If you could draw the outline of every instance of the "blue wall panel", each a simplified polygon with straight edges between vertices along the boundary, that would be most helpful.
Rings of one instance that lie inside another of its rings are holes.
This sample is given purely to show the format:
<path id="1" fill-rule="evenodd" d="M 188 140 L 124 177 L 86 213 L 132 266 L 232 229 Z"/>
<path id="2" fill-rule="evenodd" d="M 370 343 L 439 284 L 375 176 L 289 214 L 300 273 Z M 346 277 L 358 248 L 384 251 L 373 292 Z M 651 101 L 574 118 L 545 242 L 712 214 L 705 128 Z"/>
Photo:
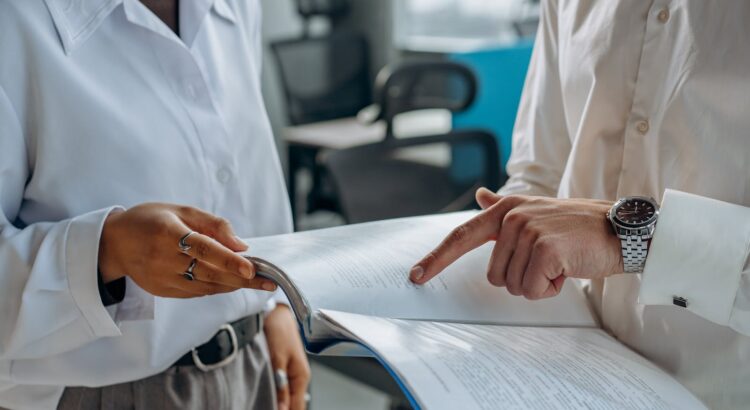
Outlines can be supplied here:
<path id="1" fill-rule="evenodd" d="M 499 140 L 501 152 L 501 163 L 504 168 L 511 151 L 512 141 L 512 132 L 530 58 L 533 44 L 531 41 L 523 41 L 512 46 L 467 53 L 452 54 L 450 58 L 472 67 L 479 79 L 479 90 L 474 106 L 466 112 L 454 115 L 453 124 L 454 128 L 482 128 L 493 132 Z M 476 170 L 477 152 L 457 151 L 454 154 L 455 174 L 460 177 L 467 172 L 461 172 L 461 163 L 467 164 L 467 170 Z"/>

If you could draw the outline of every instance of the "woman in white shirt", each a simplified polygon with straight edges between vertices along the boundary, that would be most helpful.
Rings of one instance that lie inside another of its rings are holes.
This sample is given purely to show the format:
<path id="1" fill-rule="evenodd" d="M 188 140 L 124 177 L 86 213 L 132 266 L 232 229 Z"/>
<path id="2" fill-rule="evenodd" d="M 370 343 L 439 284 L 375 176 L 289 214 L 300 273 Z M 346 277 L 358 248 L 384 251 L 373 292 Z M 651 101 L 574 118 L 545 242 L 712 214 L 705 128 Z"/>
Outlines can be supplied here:
<path id="1" fill-rule="evenodd" d="M 280 407 L 303 408 L 309 370 L 294 320 L 287 307 L 276 307 L 272 284 L 255 277 L 252 265 L 234 253 L 246 249 L 238 238 L 290 232 L 291 220 L 282 174 L 260 92 L 260 11 L 258 1 L 204 0 L 162 2 L 129 0 L 21 0 L 0 2 L 0 165 L 0 408 L 73 408 L 72 401 L 85 408 L 106 404 L 113 408 L 159 403 L 159 407 L 249 408 L 275 406 L 274 372 Z M 204 373 L 201 369 L 229 358 L 232 363 Z M 231 345 L 233 332 L 242 346 Z M 259 315 L 266 312 L 264 327 Z"/>

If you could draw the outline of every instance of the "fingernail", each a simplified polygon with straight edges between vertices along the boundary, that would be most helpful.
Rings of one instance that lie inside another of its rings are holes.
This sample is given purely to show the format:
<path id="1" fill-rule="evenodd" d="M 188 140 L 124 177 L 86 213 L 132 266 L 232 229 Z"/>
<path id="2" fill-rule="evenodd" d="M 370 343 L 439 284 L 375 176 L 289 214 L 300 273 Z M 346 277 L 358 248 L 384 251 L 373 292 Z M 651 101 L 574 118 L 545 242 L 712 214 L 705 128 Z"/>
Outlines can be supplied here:
<path id="1" fill-rule="evenodd" d="M 276 284 L 275 284 L 271 282 L 265 282 L 262 284 L 262 288 L 267 291 L 271 292 L 276 290 Z"/>
<path id="2" fill-rule="evenodd" d="M 412 281 L 417 282 L 421 280 L 424 275 L 424 270 L 421 266 L 417 265 L 411 269 L 410 273 L 410 277 Z"/>
<path id="3" fill-rule="evenodd" d="M 240 266 L 240 273 L 248 279 L 253 277 L 253 270 L 252 268 L 244 264 Z"/>
<path id="4" fill-rule="evenodd" d="M 234 239 L 237 244 L 246 249 L 248 248 L 247 244 L 240 238 L 238 236 L 234 236 Z"/>

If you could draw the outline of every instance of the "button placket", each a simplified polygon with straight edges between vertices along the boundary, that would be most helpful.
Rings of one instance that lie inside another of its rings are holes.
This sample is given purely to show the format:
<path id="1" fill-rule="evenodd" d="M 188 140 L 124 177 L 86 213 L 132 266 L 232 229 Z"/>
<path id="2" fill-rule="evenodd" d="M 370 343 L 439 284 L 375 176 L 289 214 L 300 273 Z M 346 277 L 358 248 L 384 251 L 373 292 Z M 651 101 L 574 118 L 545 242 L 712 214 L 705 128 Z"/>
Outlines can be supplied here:
<path id="1" fill-rule="evenodd" d="M 652 143 L 648 136 L 653 132 L 652 123 L 656 114 L 654 104 L 654 94 L 659 88 L 663 76 L 662 65 L 657 63 L 664 48 L 668 46 L 669 39 L 664 37 L 665 22 L 669 20 L 671 16 L 667 2 L 657 0 L 652 6 L 643 21 L 645 25 L 644 35 L 634 91 L 633 102 L 624 136 L 621 168 L 617 191 L 618 196 L 643 194 L 652 187 L 644 186 L 638 182 L 648 180 L 645 176 L 649 171 L 649 166 L 645 162 L 644 153 L 648 151 L 648 146 Z"/>
<path id="2" fill-rule="evenodd" d="M 192 156 L 184 159 L 199 169 L 200 178 L 192 182 L 197 190 L 201 191 L 211 189 L 213 180 L 209 149 L 195 120 L 191 107 L 192 101 L 186 98 L 187 85 L 195 82 L 195 71 L 191 71 L 191 54 L 182 44 L 176 41 L 162 41 L 149 42 L 155 59 L 161 67 L 164 75 L 163 81 L 171 86 L 172 92 L 172 98 L 166 98 L 165 103 L 171 106 L 180 121 L 184 122 L 187 127 L 186 132 L 182 132 L 183 141 L 178 142 L 188 146 Z M 201 204 L 202 207 L 211 208 L 214 195 L 207 195 L 203 197 L 206 203 Z"/>
<path id="3" fill-rule="evenodd" d="M 211 211 L 215 211 L 225 193 L 226 185 L 232 178 L 232 170 L 225 165 L 231 160 L 231 150 L 226 145 L 228 138 L 225 125 L 208 91 L 207 81 L 195 56 L 188 49 L 182 49 L 178 59 L 168 61 L 169 66 L 167 72 L 176 73 L 171 79 L 174 84 L 188 118 L 193 125 L 203 154 L 202 160 L 208 164 L 206 176 L 211 190 Z"/>

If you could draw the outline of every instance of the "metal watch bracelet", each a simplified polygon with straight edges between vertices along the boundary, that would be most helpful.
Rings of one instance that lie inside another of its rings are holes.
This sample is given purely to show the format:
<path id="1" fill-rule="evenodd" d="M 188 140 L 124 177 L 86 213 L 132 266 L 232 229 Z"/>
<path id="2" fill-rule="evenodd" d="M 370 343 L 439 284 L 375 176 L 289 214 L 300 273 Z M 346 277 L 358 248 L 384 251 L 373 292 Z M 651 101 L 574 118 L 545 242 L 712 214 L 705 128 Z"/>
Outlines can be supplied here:
<path id="1" fill-rule="evenodd" d="M 618 236 L 621 241 L 621 245 L 624 269 L 625 273 L 642 273 L 648 253 L 650 235 L 647 228 L 638 232 L 632 232 L 626 233 L 618 232 Z"/>

